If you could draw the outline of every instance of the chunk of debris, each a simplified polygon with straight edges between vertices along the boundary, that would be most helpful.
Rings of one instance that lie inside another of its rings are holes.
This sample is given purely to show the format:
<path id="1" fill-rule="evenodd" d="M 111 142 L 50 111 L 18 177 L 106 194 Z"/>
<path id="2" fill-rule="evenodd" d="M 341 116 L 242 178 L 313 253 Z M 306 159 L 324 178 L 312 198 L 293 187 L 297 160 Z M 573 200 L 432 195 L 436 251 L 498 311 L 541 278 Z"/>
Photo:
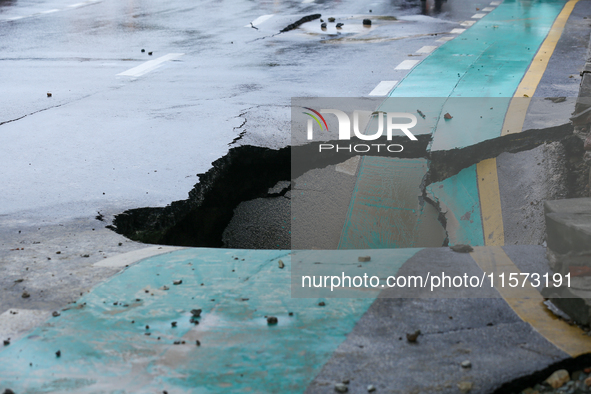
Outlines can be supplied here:
<path id="1" fill-rule="evenodd" d="M 24 279 L 18 279 L 13 282 L 15 283 L 20 283 L 24 281 Z"/>
<path id="2" fill-rule="evenodd" d="M 359 262 L 369 262 L 371 259 L 371 257 L 369 256 L 359 256 L 358 259 Z"/>
<path id="3" fill-rule="evenodd" d="M 364 19 L 363 22 L 363 26 L 371 26 L 372 24 L 371 20 L 369 19 Z"/>
<path id="4" fill-rule="evenodd" d="M 417 109 L 417 112 L 424 120 L 426 117 L 423 112 Z"/>
<path id="5" fill-rule="evenodd" d="M 327 23 L 321 23 L 321 27 L 322 29 L 326 29 L 327 27 Z"/>
<path id="6" fill-rule="evenodd" d="M 196 346 L 201 346 L 201 344 L 199 340 L 196 340 Z"/>
<path id="7" fill-rule="evenodd" d="M 55 353 L 58 358 L 61 357 L 61 350 L 59 350 Z"/>
<path id="8" fill-rule="evenodd" d="M 6 389 L 5 390 L 3 394 L 14 394 L 16 393 L 12 390 L 8 388 Z"/>
<path id="9" fill-rule="evenodd" d="M 406 335 L 407 341 L 411 343 L 415 343 L 416 342 L 418 337 L 421 333 L 421 331 L 419 330 L 417 330 L 413 333 L 407 333 Z"/>
<path id="10" fill-rule="evenodd" d="M 460 364 L 462 368 L 471 368 L 472 365 L 470 360 L 466 360 L 462 362 L 460 363 L 462 364 Z"/>
<path id="11" fill-rule="evenodd" d="M 455 252 L 462 253 L 469 253 L 473 251 L 474 250 L 470 245 L 464 244 L 456 244 L 458 245 L 454 245 L 450 246 L 450 249 Z"/>
<path id="12" fill-rule="evenodd" d="M 152 56 L 153 52 L 148 52 L 148 55 Z"/>
<path id="13" fill-rule="evenodd" d="M 453 118 L 454 117 L 449 114 L 449 113 L 445 113 L 447 114 L 444 114 L 444 119 L 448 120 Z"/>
<path id="14" fill-rule="evenodd" d="M 144 53 L 145 51 L 145 49 L 141 49 L 141 52 Z"/>
<path id="15" fill-rule="evenodd" d="M 47 93 L 47 97 L 52 97 L 52 93 L 48 92 Z"/>
<path id="16" fill-rule="evenodd" d="M 342 383 L 336 383 L 334 387 L 335 391 L 339 393 L 344 393 L 348 392 L 348 386 Z"/>
<path id="17" fill-rule="evenodd" d="M 548 100 L 553 102 L 554 103 L 560 103 L 566 101 L 566 97 L 546 97 L 545 100 Z"/>
<path id="18" fill-rule="evenodd" d="M 278 323 L 278 321 L 277 317 L 272 316 L 268 316 L 270 317 L 267 317 L 267 322 L 269 325 L 273 325 Z"/>
<path id="19" fill-rule="evenodd" d="M 337 29 L 341 29 L 344 24 L 342 23 L 337 23 L 336 26 Z"/>
<path id="20" fill-rule="evenodd" d="M 472 382 L 462 381 L 458 383 L 457 386 L 463 394 L 464 393 L 468 393 L 473 388 L 473 384 Z"/>
<path id="21" fill-rule="evenodd" d="M 203 309 L 193 309 L 190 311 L 193 317 L 200 317 L 202 310 Z"/>
<path id="22" fill-rule="evenodd" d="M 325 306 L 326 305 L 324 301 L 320 302 L 317 304 L 320 306 Z"/>
<path id="23" fill-rule="evenodd" d="M 169 288 L 169 287 L 165 285 L 160 288 L 160 289 L 165 291 L 170 289 Z"/>
<path id="24" fill-rule="evenodd" d="M 551 376 L 547 378 L 545 382 L 555 389 L 562 387 L 564 384 L 570 380 L 570 377 L 568 371 L 564 369 L 563 369 L 555 371 Z"/>
<path id="25" fill-rule="evenodd" d="M 58 311 L 54 311 L 52 314 L 53 317 L 57 317 L 61 315 L 60 314 Z"/>
<path id="26" fill-rule="evenodd" d="M 25 291 L 26 292 L 23 292 L 21 297 L 24 298 L 29 298 L 30 296 L 30 294 L 29 293 Z"/>
<path id="27" fill-rule="evenodd" d="M 335 18 L 333 17 L 329 17 L 328 20 L 328 22 L 335 22 Z"/>
<path id="28" fill-rule="evenodd" d="M 304 17 L 293 23 L 289 25 L 280 31 L 280 33 L 283 33 L 297 28 L 304 23 L 317 19 L 321 18 L 321 14 L 313 14 Z"/>
<path id="29" fill-rule="evenodd" d="M 174 280 L 173 283 L 173 285 L 178 285 L 182 284 L 182 280 Z"/>
<path id="30" fill-rule="evenodd" d="M 11 340 L 7 339 L 3 341 L 3 345 L 6 346 L 10 345 L 10 341 Z"/>
<path id="31" fill-rule="evenodd" d="M 373 392 L 376 391 L 376 387 L 373 385 L 368 385 L 367 387 L 367 391 L 369 392 Z"/>
<path id="32" fill-rule="evenodd" d="M 279 268 L 282 269 L 285 267 L 284 262 L 281 260 L 279 260 L 278 263 Z"/>

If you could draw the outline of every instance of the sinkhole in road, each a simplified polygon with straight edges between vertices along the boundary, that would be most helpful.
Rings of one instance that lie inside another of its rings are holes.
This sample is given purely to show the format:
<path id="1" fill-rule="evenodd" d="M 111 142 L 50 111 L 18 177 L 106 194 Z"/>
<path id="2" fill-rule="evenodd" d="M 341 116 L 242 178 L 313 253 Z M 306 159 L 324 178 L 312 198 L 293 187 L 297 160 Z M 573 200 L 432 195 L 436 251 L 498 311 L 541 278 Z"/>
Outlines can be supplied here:
<path id="1" fill-rule="evenodd" d="M 309 180 L 311 175 L 325 181 L 327 190 L 343 187 L 343 182 L 349 182 L 354 188 L 356 177 L 346 176 L 336 168 L 359 154 L 346 152 L 319 154 L 316 143 L 300 146 L 287 147 L 277 150 L 253 146 L 241 146 L 230 149 L 227 155 L 215 161 L 205 174 L 199 174 L 199 181 L 189 193 L 188 199 L 174 202 L 165 207 L 131 209 L 115 216 L 111 229 L 133 240 L 146 243 L 183 246 L 261 249 L 290 249 L 294 247 L 333 249 L 337 247 L 342 226 L 346 218 L 334 221 L 333 235 L 316 244 L 306 243 L 295 245 L 293 236 L 294 194 L 313 189 Z M 583 151 L 581 139 L 574 135 L 572 124 L 507 135 L 464 148 L 432 152 L 427 151 L 431 136 L 419 136 L 419 141 L 398 155 L 397 160 L 425 161 L 427 168 L 415 190 L 404 198 L 419 206 L 425 226 L 424 232 L 414 237 L 423 239 L 421 245 L 401 242 L 394 247 L 431 246 L 436 247 L 448 245 L 446 214 L 427 192 L 427 186 L 447 179 L 483 160 L 508 153 L 515 154 L 558 144 L 560 149 L 550 150 L 552 155 L 561 156 L 559 161 L 566 169 L 556 178 L 564 191 L 560 198 L 582 196 L 588 190 L 588 168 L 582 164 Z M 346 194 L 340 203 L 319 201 L 323 211 L 335 210 L 343 214 L 348 211 L 349 200 Z M 309 216 L 313 216 L 314 210 L 300 204 Z M 389 152 L 381 154 L 386 158 Z"/>

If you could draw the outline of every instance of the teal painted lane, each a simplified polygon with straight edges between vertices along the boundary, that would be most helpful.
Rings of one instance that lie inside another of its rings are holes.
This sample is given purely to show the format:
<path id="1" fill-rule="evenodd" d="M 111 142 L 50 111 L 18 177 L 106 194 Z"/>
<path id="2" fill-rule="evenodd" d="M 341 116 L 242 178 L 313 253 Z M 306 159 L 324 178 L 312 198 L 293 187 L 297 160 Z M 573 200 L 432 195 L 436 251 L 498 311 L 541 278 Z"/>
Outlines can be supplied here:
<path id="1" fill-rule="evenodd" d="M 532 3 L 528 2 L 506 0 L 494 10 L 453 40 L 442 45 L 408 74 L 390 95 L 392 97 L 476 97 L 507 98 L 504 107 L 497 105 L 497 120 L 489 124 L 480 125 L 478 131 L 466 139 L 466 133 L 460 129 L 451 133 L 444 129 L 441 134 L 438 126 L 435 130 L 431 150 L 442 150 L 466 147 L 485 140 L 495 138 L 501 135 L 502 122 L 509 102 L 538 49 L 548 33 L 554 21 L 564 6 L 565 1 L 553 0 Z M 468 107 L 460 113 L 473 112 L 473 108 Z M 440 113 L 452 112 L 444 107 Z"/>
<path id="2" fill-rule="evenodd" d="M 511 97 L 543 40 L 566 2 L 562 0 L 548 0 L 533 2 L 505 0 L 502 4 L 453 40 L 442 45 L 410 72 L 389 96 L 394 97 Z"/>
<path id="3" fill-rule="evenodd" d="M 350 207 L 338 248 L 345 249 L 411 248 L 431 245 L 435 243 L 443 244 L 445 233 L 437 218 L 437 214 L 432 206 L 425 204 L 421 197 L 421 190 L 416 186 L 421 183 L 427 171 L 427 159 L 402 159 L 365 156 L 362 161 L 358 178 L 353 194 Z"/>
<path id="4" fill-rule="evenodd" d="M 435 151 L 466 147 L 501 136 L 503 123 L 510 101 L 539 48 L 565 4 L 564 0 L 545 0 L 537 2 L 506 0 L 463 33 L 438 48 L 411 71 L 390 94 L 390 98 L 408 98 L 416 106 L 414 97 L 423 97 L 429 100 L 419 108 L 403 107 L 412 113 L 425 106 L 429 105 L 429 119 L 437 118 L 436 127 L 432 128 L 432 141 L 428 150 Z M 446 203 L 448 220 L 455 221 L 467 229 L 453 229 L 453 242 L 481 245 L 484 238 L 480 215 L 478 192 L 474 177 L 461 173 L 436 186 L 435 196 Z M 361 240 L 368 245 L 395 247 L 395 243 L 376 242 L 384 236 L 376 237 L 365 223 L 378 223 L 381 219 L 381 213 L 365 212 L 368 216 L 361 218 L 355 216 L 356 208 L 364 202 L 356 200 L 367 191 L 361 189 L 352 196 L 347 222 L 341 237 L 341 246 L 350 247 L 350 239 Z M 366 160 L 360 166 L 358 185 L 379 184 L 379 182 L 363 179 L 368 176 L 384 179 L 383 187 L 388 188 L 393 186 L 387 181 L 396 169 L 394 165 L 384 165 L 379 172 L 366 170 Z M 379 202 L 382 206 L 393 208 L 389 222 L 400 227 L 389 232 L 406 231 L 409 226 L 402 226 L 404 211 L 395 211 L 400 203 L 384 200 Z M 472 222 L 460 220 L 467 212 L 471 212 Z M 416 193 L 421 183 L 417 182 L 407 199 Z M 377 191 L 371 190 L 375 195 L 387 195 L 386 191 Z M 380 109 L 390 107 L 387 99 Z M 482 103 L 483 98 L 491 99 L 491 103 Z M 443 118 L 448 112 L 452 119 Z M 470 98 L 480 98 L 471 102 Z M 406 233 L 405 238 L 413 237 Z"/>
<path id="5" fill-rule="evenodd" d="M 18 393 L 161 393 L 164 389 L 171 393 L 302 392 L 377 296 L 377 291 L 364 298 L 322 299 L 327 304 L 320 307 L 318 298 L 291 298 L 291 259 L 288 251 L 205 249 L 187 249 L 146 259 L 128 268 L 82 297 L 59 317 L 54 317 L 25 337 L 0 350 L 0 388 L 10 388 Z M 381 264 L 390 264 L 393 273 L 418 250 L 384 252 Z M 193 309 L 202 309 L 197 325 L 191 319 Z M 278 324 L 269 326 L 265 316 L 277 316 Z M 279 259 L 286 266 L 279 269 Z"/>
<path id="6" fill-rule="evenodd" d="M 463 170 L 456 175 L 446 179 L 441 182 L 437 182 L 427 186 L 426 190 L 429 197 L 440 206 L 441 211 L 445 213 L 447 222 L 446 227 L 450 245 L 461 244 L 469 244 L 475 246 L 480 246 L 484 245 L 484 237 L 482 229 L 482 223 L 477 181 L 476 164 Z"/>
<path id="7" fill-rule="evenodd" d="M 447 99 L 442 107 L 442 116 L 439 117 L 432 142 L 429 146 L 430 151 L 436 151 L 451 150 L 456 148 L 474 145 L 493 136 L 498 137 L 502 129 L 504 120 L 511 98 L 501 98 L 477 97 L 473 98 L 461 97 Z M 446 119 L 443 114 L 450 114 L 451 119 Z"/>

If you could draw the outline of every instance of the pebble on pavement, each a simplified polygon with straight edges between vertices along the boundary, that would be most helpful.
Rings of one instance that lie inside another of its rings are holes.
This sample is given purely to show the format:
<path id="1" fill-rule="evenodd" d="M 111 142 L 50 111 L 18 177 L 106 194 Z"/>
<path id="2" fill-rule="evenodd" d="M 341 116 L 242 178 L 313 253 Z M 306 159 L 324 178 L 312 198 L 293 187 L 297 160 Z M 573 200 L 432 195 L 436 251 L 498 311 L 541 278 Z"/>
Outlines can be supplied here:
<path id="1" fill-rule="evenodd" d="M 406 335 L 407 341 L 411 343 L 415 343 L 416 342 L 418 337 L 421 333 L 421 331 L 419 330 L 417 330 L 413 333 L 407 333 Z"/>
<path id="2" fill-rule="evenodd" d="M 462 253 L 469 253 L 473 251 L 474 250 L 470 245 L 462 244 L 458 244 L 456 245 L 450 246 L 450 249 L 455 252 Z"/>

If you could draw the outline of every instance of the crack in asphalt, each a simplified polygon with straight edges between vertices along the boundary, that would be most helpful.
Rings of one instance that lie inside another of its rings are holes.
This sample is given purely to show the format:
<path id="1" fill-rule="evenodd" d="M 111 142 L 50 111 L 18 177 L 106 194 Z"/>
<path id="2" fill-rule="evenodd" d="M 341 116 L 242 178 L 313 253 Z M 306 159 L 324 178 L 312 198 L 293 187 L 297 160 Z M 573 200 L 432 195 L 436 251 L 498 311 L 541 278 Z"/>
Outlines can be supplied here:
<path id="1" fill-rule="evenodd" d="M 206 174 L 199 174 L 199 181 L 189 193 L 189 199 L 173 202 L 165 208 L 139 208 L 126 211 L 116 216 L 110 228 L 134 240 L 149 243 L 183 246 L 199 246 L 220 247 L 222 234 L 232 217 L 234 208 L 242 202 L 269 195 L 268 190 L 279 181 L 294 180 L 311 170 L 339 164 L 359 153 L 346 151 L 334 152 L 334 150 L 319 152 L 320 141 L 309 144 L 284 147 L 278 150 L 245 145 L 230 148 L 228 154 L 215 161 Z M 467 147 L 432 152 L 427 148 L 433 138 L 431 134 L 417 135 L 417 139 L 396 157 L 402 159 L 423 158 L 427 160 L 427 170 L 420 185 L 419 203 L 423 208 L 425 203 L 432 205 L 438 212 L 438 219 L 446 233 L 443 247 L 449 242 L 446 217 L 439 203 L 427 194 L 427 186 L 455 175 L 464 169 L 486 159 L 496 157 L 505 152 L 512 153 L 530 150 L 540 145 L 555 142 L 573 145 L 572 139 L 580 139 L 574 135 L 574 128 L 570 123 L 554 127 L 530 130 L 498 137 Z M 408 142 L 407 137 L 395 136 L 389 141 L 384 137 L 372 142 L 380 144 L 399 144 Z M 291 187 L 282 190 L 277 197 L 284 197 L 289 190 L 298 190 L 298 185 L 292 183 Z M 371 154 L 375 156 L 391 157 L 390 153 L 385 150 Z M 242 138 L 247 130 L 243 130 L 231 144 Z M 247 123 L 246 117 L 241 125 L 233 129 L 243 129 Z M 243 117 L 249 112 L 247 108 L 237 117 Z M 339 140 L 321 142 L 337 145 Z M 362 142 L 351 137 L 350 143 Z"/>
<path id="2" fill-rule="evenodd" d="M 0 126 L 23 119 L 23 118 L 51 109 L 63 106 L 64 105 L 69 104 L 67 103 L 63 103 L 61 104 L 60 104 L 45 108 L 22 116 L 17 118 L 1 122 L 0 121 Z"/>
<path id="3" fill-rule="evenodd" d="M 260 37 L 249 42 L 254 42 L 260 40 L 276 36 L 277 35 L 297 28 L 304 23 L 317 19 L 321 17 L 321 14 L 313 14 L 303 17 L 297 21 L 287 26 L 278 33 L 268 36 Z M 251 21 L 251 26 L 257 30 L 259 30 L 259 29 L 253 26 Z"/>
<path id="4" fill-rule="evenodd" d="M 1 122 L 0 121 L 0 126 L 13 122 L 20 120 L 28 116 L 31 116 L 48 110 L 61 107 L 81 100 L 85 99 L 101 92 L 96 92 L 90 94 L 73 99 L 73 100 L 58 104 L 45 108 L 26 114 L 17 118 Z M 116 86 L 118 87 L 111 88 L 114 90 L 121 88 L 121 86 Z"/>
<path id="5" fill-rule="evenodd" d="M 228 146 L 231 146 L 243 138 L 246 133 L 246 130 L 244 130 L 240 132 L 238 136 L 233 139 L 229 144 L 228 142 Z M 238 126 L 233 128 L 233 130 L 241 129 L 245 126 L 247 122 L 247 118 L 243 116 L 245 116 L 248 112 L 244 112 L 237 116 L 238 118 L 243 117 L 244 117 L 244 120 L 241 125 Z"/>

